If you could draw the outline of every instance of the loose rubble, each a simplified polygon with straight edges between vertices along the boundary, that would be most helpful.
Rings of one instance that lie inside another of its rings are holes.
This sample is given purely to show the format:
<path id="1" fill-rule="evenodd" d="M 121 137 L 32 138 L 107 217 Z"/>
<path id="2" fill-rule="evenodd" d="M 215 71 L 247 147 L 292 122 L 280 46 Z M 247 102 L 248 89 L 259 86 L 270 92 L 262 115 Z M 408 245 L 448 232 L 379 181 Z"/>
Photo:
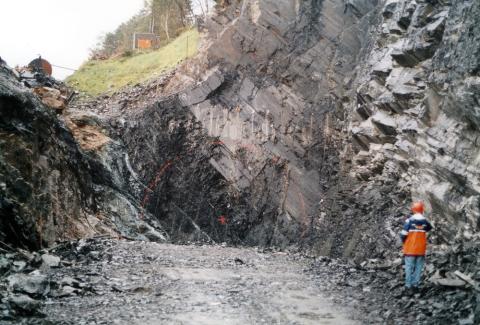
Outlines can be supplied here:
<path id="1" fill-rule="evenodd" d="M 480 253 L 480 236 L 476 235 L 469 244 L 459 242 L 453 245 L 440 247 L 436 246 L 431 247 L 431 253 L 427 254 L 424 276 L 419 292 L 411 294 L 404 289 L 404 283 L 403 262 L 400 256 L 394 260 L 383 260 L 373 259 L 357 264 L 353 262 L 349 263 L 324 257 L 319 258 L 314 261 L 308 271 L 316 275 L 320 287 L 327 292 L 334 292 L 333 296 L 339 304 L 340 302 L 353 300 L 356 309 L 364 316 L 363 322 L 370 324 L 467 324 L 471 325 L 480 323 L 480 261 L 478 257 Z M 327 278 L 328 282 L 323 281 Z"/>
<path id="2" fill-rule="evenodd" d="M 112 94 L 104 94 L 97 97 L 93 97 L 81 92 L 71 100 L 68 107 L 73 110 L 93 112 L 100 114 L 116 116 L 120 116 L 127 113 L 132 110 L 137 110 L 154 104 L 158 101 L 160 96 L 165 96 L 172 95 L 165 92 L 165 88 L 168 83 L 174 76 L 176 71 L 174 70 L 161 75 L 155 79 L 148 82 L 127 87 Z"/>
<path id="3" fill-rule="evenodd" d="M 41 100 L 43 104 L 55 110 L 59 115 L 63 112 L 68 104 L 75 94 L 75 91 L 62 82 L 55 79 L 41 70 L 36 71 L 27 66 L 28 67 L 18 67 L 14 69 L 10 69 L 10 72 L 21 82 L 27 87 L 31 89 Z M 5 64 L 3 69 L 9 69 Z"/>
<path id="4" fill-rule="evenodd" d="M 254 248 L 232 248 L 225 245 L 199 245 L 183 246 L 97 238 L 72 242 L 62 243 L 47 253 L 61 259 L 61 266 L 44 270 L 41 276 L 37 270 L 26 273 L 15 273 L 0 280 L 2 291 L 0 322 L 6 324 L 128 324 L 134 323 L 235 324 L 358 324 L 349 305 L 334 305 L 326 299 L 309 274 L 302 271 L 310 261 L 298 254 L 290 254 Z M 32 267 L 32 261 L 41 259 L 40 253 L 33 253 L 31 262 L 18 253 L 9 255 L 8 261 L 24 259 Z M 38 281 L 35 290 L 21 291 L 18 285 L 26 286 L 33 277 Z M 11 277 L 20 279 L 15 286 L 7 280 Z"/>
<path id="5" fill-rule="evenodd" d="M 371 259 L 358 263 L 326 257 L 309 258 L 297 253 L 252 248 L 236 249 L 220 245 L 175 246 L 143 242 L 117 241 L 106 238 L 95 238 L 73 242 L 61 243 L 49 251 L 31 253 L 20 251 L 0 255 L 1 320 L 7 324 L 35 324 L 42 321 L 83 324 L 87 322 L 128 324 L 137 319 L 171 321 L 181 319 L 187 322 L 207 312 L 210 323 L 223 313 L 227 323 L 230 318 L 234 324 L 247 315 L 250 322 L 261 314 L 265 322 L 277 320 L 280 324 L 289 323 L 284 319 L 275 317 L 276 303 L 267 292 L 272 289 L 278 296 L 285 286 L 295 290 L 295 295 L 306 295 L 298 303 L 309 305 L 308 299 L 314 299 L 316 290 L 331 302 L 318 301 L 313 310 L 297 312 L 301 324 L 315 323 L 320 320 L 331 319 L 332 324 L 337 324 L 336 318 L 321 312 L 327 303 L 345 307 L 348 317 L 364 324 L 478 324 L 480 313 L 479 300 L 480 264 L 477 258 L 479 237 L 474 237 L 471 245 L 457 245 L 450 247 L 432 247 L 433 253 L 428 254 L 422 286 L 417 293 L 409 293 L 403 289 L 403 265 L 401 257 L 385 260 Z M 276 278 L 280 269 L 287 268 L 289 273 L 296 265 L 304 265 L 294 271 L 296 277 L 303 273 L 305 277 L 301 281 L 304 293 L 298 291 L 299 282 L 292 286 L 292 279 Z M 297 302 L 293 299 L 281 309 L 283 314 L 288 314 Z M 61 263 L 45 267 L 42 261 L 46 256 Z M 257 311 L 249 310 L 246 315 L 239 310 L 254 303 Z M 268 279 L 257 278 L 258 273 L 268 272 Z M 189 301 L 198 295 L 202 296 L 201 300 Z M 288 294 L 284 299 L 292 299 Z M 182 314 L 190 315 L 183 319 Z M 230 278 L 234 281 L 225 283 Z M 24 268 L 18 269 L 20 263 Z"/>

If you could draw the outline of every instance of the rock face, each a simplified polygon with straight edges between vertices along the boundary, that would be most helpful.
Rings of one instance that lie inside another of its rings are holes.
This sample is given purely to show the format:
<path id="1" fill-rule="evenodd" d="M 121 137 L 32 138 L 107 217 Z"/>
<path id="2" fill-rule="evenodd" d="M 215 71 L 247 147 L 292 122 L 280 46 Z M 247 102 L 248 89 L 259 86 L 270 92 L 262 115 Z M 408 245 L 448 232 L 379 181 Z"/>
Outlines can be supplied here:
<path id="1" fill-rule="evenodd" d="M 210 37 L 214 38 L 207 55 L 210 69 L 203 77 L 203 81 L 181 94 L 183 105 L 188 107 L 211 135 L 220 138 L 222 155 L 211 162 L 216 169 L 240 191 L 252 194 L 252 204 L 266 207 L 262 217 L 249 224 L 246 237 L 248 243 L 279 245 L 301 243 L 318 253 L 349 257 L 382 256 L 395 246 L 395 237 L 413 199 L 424 200 L 437 228 L 436 237 L 440 243 L 478 230 L 479 213 L 478 172 L 478 128 L 479 72 L 478 2 L 422 1 L 266 1 L 244 1 L 221 10 L 208 25 Z"/>
<path id="2" fill-rule="evenodd" d="M 265 206 L 262 218 L 250 222 L 246 239 L 251 244 L 281 245 L 298 244 L 312 248 L 318 253 L 348 255 L 358 243 L 370 244 L 361 238 L 355 229 L 367 230 L 363 236 L 369 235 L 370 223 L 395 210 L 393 204 L 376 208 L 370 203 L 382 195 L 382 190 L 396 194 L 401 200 L 407 197 L 407 192 L 396 188 L 396 180 L 387 181 L 384 188 L 375 189 L 373 184 L 358 184 L 358 180 L 350 175 L 354 147 L 350 142 L 353 132 L 348 131 L 351 109 L 356 98 L 354 89 L 358 78 L 356 73 L 368 57 L 369 51 L 374 47 L 377 34 L 373 27 L 382 23 L 381 4 L 376 1 L 350 1 L 346 3 L 338 1 L 245 1 L 221 11 L 209 24 L 210 35 L 217 36 L 208 53 L 210 71 L 196 88 L 185 90 L 183 104 L 187 105 L 211 135 L 219 137 L 222 144 L 222 156 L 212 162 L 225 178 L 233 182 L 240 191 L 252 193 L 254 206 Z M 394 138 L 396 134 L 397 123 L 387 115 L 380 113 L 366 124 L 357 127 L 356 135 L 369 139 L 377 136 L 370 129 L 377 126 Z M 391 244 L 391 237 L 383 243 L 377 244 L 378 238 L 372 236 L 371 244 L 380 248 Z M 384 159 L 379 156 L 377 160 L 378 169 L 383 170 Z M 364 115 L 372 113 L 365 110 Z"/>
<path id="3" fill-rule="evenodd" d="M 479 115 L 480 5 L 477 1 L 377 0 L 242 0 L 221 8 L 206 25 L 208 45 L 194 62 L 148 85 L 136 86 L 125 92 L 76 107 L 93 110 L 98 114 L 71 111 L 63 122 L 55 121 L 47 109 L 25 94 L 4 77 L 1 81 L 1 202 L 1 236 L 11 243 L 15 237 L 30 242 L 51 241 L 70 232 L 88 234 L 86 221 L 131 236 L 157 240 L 168 237 L 178 241 L 226 241 L 253 245 L 298 246 L 318 254 L 358 259 L 387 256 L 396 245 L 395 238 L 413 199 L 423 199 L 436 229 L 434 239 L 437 244 L 465 238 L 478 231 L 480 214 L 478 140 Z"/>
<path id="4" fill-rule="evenodd" d="M 118 144 L 106 135 L 99 121 L 90 116 L 62 121 L 52 111 L 14 80 L 7 70 L 2 68 L 0 74 L 0 241 L 30 248 L 38 248 L 52 243 L 56 240 L 74 238 L 99 234 L 119 234 L 136 236 L 153 228 L 138 218 L 143 213 L 139 204 L 130 193 L 129 186 L 124 175 L 129 173 Z M 142 227 L 146 231 L 137 231 Z M 151 216 L 147 213 L 147 219 Z"/>
<path id="5" fill-rule="evenodd" d="M 354 78 L 349 74 L 361 60 L 362 54 L 371 41 L 368 31 L 370 26 L 379 22 L 376 12 L 376 1 L 352 2 L 345 6 L 334 1 L 244 1 L 224 10 L 209 25 L 210 35 L 217 36 L 208 53 L 211 68 L 203 82 L 192 89 L 187 89 L 183 95 L 183 104 L 189 107 L 210 134 L 219 138 L 222 144 L 222 156 L 211 163 L 241 191 L 252 193 L 253 206 L 263 206 L 262 218 L 249 223 L 246 239 L 250 244 L 285 245 L 303 242 L 315 242 L 318 228 L 327 211 L 331 211 L 334 199 L 325 194 L 338 182 L 343 165 L 340 159 L 344 138 L 341 131 L 348 116 L 343 103 L 348 100 L 347 88 Z"/>
<path id="6" fill-rule="evenodd" d="M 377 36 L 379 40 L 368 56 L 358 79 L 356 110 L 358 114 L 354 115 L 350 126 L 352 130 L 371 121 L 371 123 L 354 136 L 358 150 L 369 151 L 371 159 L 378 154 L 399 177 L 398 186 L 409 190 L 413 198 L 422 199 L 427 203 L 437 227 L 437 235 L 444 241 L 450 241 L 457 235 L 462 235 L 478 231 L 480 211 L 478 161 L 479 148 L 476 142 L 479 134 L 477 115 L 479 97 L 479 62 L 480 39 L 475 30 L 479 29 L 478 15 L 480 8 L 478 1 L 448 2 L 416 1 L 389 1 L 383 10 L 383 23 Z M 370 174 L 381 176 L 382 172 L 371 170 Z M 375 165 L 367 162 L 368 167 Z"/>
<path id="7" fill-rule="evenodd" d="M 177 242 L 196 241 L 214 242 L 223 241 L 241 243 L 243 239 L 242 225 L 243 217 L 257 218 L 258 213 L 247 203 L 250 193 L 242 193 L 231 188 L 231 186 L 211 164 L 220 156 L 221 146 L 217 139 L 208 135 L 189 110 L 181 105 L 182 99 L 178 96 L 171 96 L 160 100 L 140 109 L 123 113 L 117 117 L 112 117 L 110 121 L 115 124 L 114 131 L 124 144 L 133 171 L 130 180 L 133 189 L 132 193 L 141 201 L 141 206 L 152 213 L 157 218 L 173 240 Z M 118 123 L 119 118 L 125 123 Z"/>

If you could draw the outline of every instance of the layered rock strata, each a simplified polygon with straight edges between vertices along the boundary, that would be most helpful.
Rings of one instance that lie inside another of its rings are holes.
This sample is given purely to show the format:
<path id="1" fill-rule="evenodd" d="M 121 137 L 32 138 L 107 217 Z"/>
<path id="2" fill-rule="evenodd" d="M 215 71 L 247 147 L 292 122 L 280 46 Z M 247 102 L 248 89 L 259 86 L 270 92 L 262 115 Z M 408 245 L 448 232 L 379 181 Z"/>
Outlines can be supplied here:
<path id="1" fill-rule="evenodd" d="M 428 204 L 427 210 L 438 227 L 436 233 L 442 241 L 450 241 L 456 236 L 467 237 L 478 231 L 480 213 L 479 178 L 478 114 L 480 93 L 479 59 L 480 39 L 478 35 L 480 4 L 476 1 L 387 1 L 382 12 L 383 20 L 377 31 L 378 39 L 359 75 L 359 85 L 356 90 L 357 101 L 350 128 L 358 153 L 356 157 L 363 166 L 357 170 L 357 177 L 367 178 L 384 173 L 386 169 L 395 171 L 399 178 L 398 185 L 409 190 L 413 198 L 422 199 Z M 384 169 L 379 168 L 374 160 L 383 162 Z"/>
<path id="2" fill-rule="evenodd" d="M 214 39 L 208 54 L 209 71 L 203 77 L 203 82 L 185 91 L 181 98 L 211 135 L 219 137 L 224 155 L 211 163 L 241 191 L 253 193 L 254 200 L 267 200 L 270 208 L 250 226 L 247 241 L 251 243 L 280 245 L 301 243 L 321 254 L 332 254 L 347 257 L 384 256 L 395 244 L 395 237 L 413 199 L 423 199 L 427 204 L 427 210 L 437 227 L 436 238 L 438 243 L 450 240 L 458 234 L 467 237 L 478 230 L 477 138 L 478 82 L 478 3 L 474 1 L 290 1 L 241 1 L 221 10 L 209 24 L 209 36 Z"/>

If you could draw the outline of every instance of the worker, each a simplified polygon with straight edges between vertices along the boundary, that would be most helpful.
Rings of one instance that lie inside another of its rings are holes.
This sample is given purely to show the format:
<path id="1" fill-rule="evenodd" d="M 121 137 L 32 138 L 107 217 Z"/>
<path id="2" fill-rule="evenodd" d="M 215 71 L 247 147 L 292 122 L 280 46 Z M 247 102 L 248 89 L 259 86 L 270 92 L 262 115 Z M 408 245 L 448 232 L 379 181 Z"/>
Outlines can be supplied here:
<path id="1" fill-rule="evenodd" d="M 405 288 L 408 293 L 413 293 L 417 292 L 419 287 L 425 259 L 427 240 L 427 232 L 431 230 L 432 226 L 429 221 L 428 222 L 424 216 L 424 202 L 414 202 L 411 208 L 413 214 L 406 221 L 400 235 L 403 243 L 403 250 L 405 265 Z"/>

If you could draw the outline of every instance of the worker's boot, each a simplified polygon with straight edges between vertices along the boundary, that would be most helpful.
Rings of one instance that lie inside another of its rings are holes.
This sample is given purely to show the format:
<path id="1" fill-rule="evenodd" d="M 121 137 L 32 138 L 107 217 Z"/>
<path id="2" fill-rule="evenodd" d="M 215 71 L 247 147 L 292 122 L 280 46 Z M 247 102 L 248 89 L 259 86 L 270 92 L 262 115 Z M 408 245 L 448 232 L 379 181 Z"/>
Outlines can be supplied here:
<path id="1" fill-rule="evenodd" d="M 425 288 L 423 287 L 416 286 L 418 287 L 413 287 L 414 293 L 417 294 L 421 295 L 425 293 Z"/>
<path id="2" fill-rule="evenodd" d="M 410 297 L 414 294 L 412 290 L 412 288 L 404 287 L 403 287 L 397 296 L 396 294 L 395 297 L 400 297 L 404 296 L 406 297 Z"/>

